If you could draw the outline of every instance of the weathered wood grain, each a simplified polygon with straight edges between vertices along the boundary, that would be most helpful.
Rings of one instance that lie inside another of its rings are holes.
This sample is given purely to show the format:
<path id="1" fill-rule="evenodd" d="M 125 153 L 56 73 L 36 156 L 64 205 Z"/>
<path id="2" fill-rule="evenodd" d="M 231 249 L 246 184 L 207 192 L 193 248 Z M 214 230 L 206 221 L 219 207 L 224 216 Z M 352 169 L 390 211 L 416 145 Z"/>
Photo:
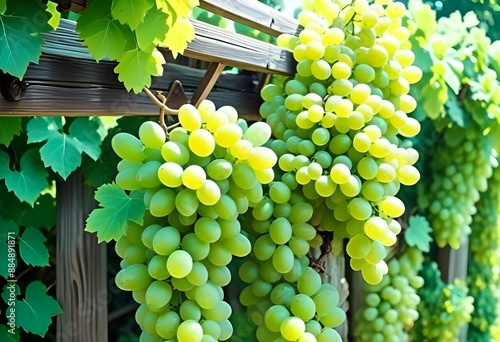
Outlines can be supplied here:
<path id="1" fill-rule="evenodd" d="M 256 0 L 200 0 L 200 7 L 211 12 L 222 16 L 226 18 L 243 24 L 273 36 L 277 36 L 283 33 L 296 34 L 299 29 L 299 24 L 297 20 L 286 15 Z"/>
<path id="2" fill-rule="evenodd" d="M 74 342 L 107 341 L 107 273 L 106 244 L 98 245 L 96 235 L 84 232 L 85 220 L 89 213 L 95 206 L 92 190 L 84 186 L 82 174 L 78 171 L 71 174 L 66 181 L 57 183 L 57 228 L 56 258 L 57 262 L 56 273 L 57 298 L 62 307 L 64 314 L 57 316 L 57 333 L 56 337 L 58 342 Z"/>

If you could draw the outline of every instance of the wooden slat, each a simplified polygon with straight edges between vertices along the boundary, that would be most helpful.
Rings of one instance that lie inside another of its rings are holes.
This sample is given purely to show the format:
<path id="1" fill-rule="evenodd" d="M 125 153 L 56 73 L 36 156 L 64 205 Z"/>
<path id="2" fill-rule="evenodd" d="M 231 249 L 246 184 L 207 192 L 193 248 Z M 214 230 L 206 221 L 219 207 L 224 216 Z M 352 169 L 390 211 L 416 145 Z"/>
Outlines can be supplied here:
<path id="1" fill-rule="evenodd" d="M 88 215 L 95 206 L 94 194 L 93 190 L 83 185 L 82 173 L 77 171 L 72 173 L 66 181 L 57 181 L 57 240 L 56 267 L 57 277 L 56 282 L 57 298 L 63 309 L 64 314 L 57 316 L 57 342 L 72 342 L 107 341 L 108 330 L 107 309 L 107 269 L 106 244 L 98 245 L 96 235 L 84 232 L 85 220 Z"/>
<path id="2" fill-rule="evenodd" d="M 188 57 L 210 62 L 223 63 L 230 66 L 256 72 L 293 75 L 295 71 L 296 63 L 291 52 L 280 48 L 275 45 L 271 44 L 205 23 L 192 19 L 196 34 L 193 41 L 189 43 L 184 55 Z M 79 58 L 93 60 L 86 47 L 82 46 L 75 31 L 75 23 L 68 20 L 61 20 L 61 27 L 55 31 L 42 35 L 48 44 L 44 48 L 43 52 L 66 57 L 71 56 Z M 166 55 L 171 55 L 170 51 L 165 48 L 158 49 Z"/>
<path id="3" fill-rule="evenodd" d="M 296 63 L 291 52 L 280 48 L 275 45 L 271 44 L 208 24 L 192 19 L 196 34 L 195 38 L 188 46 L 184 53 L 185 56 L 207 61 L 221 63 L 246 70 L 265 73 L 284 74 L 290 75 L 295 73 L 295 67 Z M 159 51 L 165 51 L 163 48 Z"/>
<path id="4" fill-rule="evenodd" d="M 256 0 L 200 0 L 200 7 L 211 12 L 222 16 L 229 19 L 246 25 L 273 36 L 277 36 L 283 33 L 296 34 L 299 28 L 299 24 L 297 20 L 286 15 Z"/>
<path id="5" fill-rule="evenodd" d="M 20 102 L 7 102 L 0 97 L 0 116 L 100 116 L 156 116 L 159 112 L 158 108 L 144 93 L 137 95 L 127 92 L 123 89 L 91 88 L 74 88 L 38 85 L 31 85 L 26 95 Z M 258 109 L 262 101 L 259 94 L 233 91 L 213 90 L 208 97 L 218 107 L 229 105 L 234 107 L 242 118 L 251 121 L 261 120 Z M 185 91 L 188 98 L 192 97 L 194 91 Z"/>

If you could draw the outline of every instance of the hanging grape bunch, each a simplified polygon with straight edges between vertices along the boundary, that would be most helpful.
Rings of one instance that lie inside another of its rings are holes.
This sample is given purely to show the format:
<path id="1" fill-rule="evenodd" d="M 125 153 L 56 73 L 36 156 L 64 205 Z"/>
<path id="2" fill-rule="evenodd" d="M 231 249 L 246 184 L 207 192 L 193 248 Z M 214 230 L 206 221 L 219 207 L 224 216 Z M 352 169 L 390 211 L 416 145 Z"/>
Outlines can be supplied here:
<path id="1" fill-rule="evenodd" d="M 228 319 L 232 311 L 230 305 L 223 300 L 223 287 L 231 281 L 231 274 L 227 266 L 234 256 L 243 257 L 251 252 L 251 242 L 241 230 L 238 215 L 246 212 L 250 204 L 259 202 L 263 195 L 262 184 L 271 182 L 274 177 L 273 167 L 278 159 L 273 151 L 264 146 L 272 133 L 267 123 L 257 123 L 249 127 L 238 116 L 234 108 L 227 106 L 216 109 L 212 102 L 204 100 L 197 109 L 191 105 L 181 106 L 178 115 L 180 125 L 167 133 L 155 122 L 144 122 L 139 129 L 139 139 L 129 133 L 119 133 L 112 140 L 113 149 L 123 160 L 119 163 L 116 184 L 127 191 L 142 193 L 147 210 L 144 226 L 130 223 L 124 236 L 117 241 L 116 252 L 122 259 L 122 270 L 116 275 L 116 284 L 123 290 L 132 291 L 134 299 L 141 304 L 136 313 L 136 319 L 143 331 L 140 341 L 158 341 L 162 339 L 175 339 L 179 342 L 206 342 L 228 340 L 232 334 L 232 327 Z"/>
<path id="2" fill-rule="evenodd" d="M 297 63 L 297 73 L 293 79 L 279 79 L 263 88 L 261 93 L 265 102 L 261 107 L 260 112 L 272 129 L 277 140 L 271 144 L 279 157 L 278 163 L 285 183 L 292 175 L 307 198 L 313 202 L 322 197 L 325 218 L 315 227 L 319 230 L 334 232 L 330 248 L 336 254 L 343 250 L 342 240 L 348 237 L 347 252 L 351 258 L 351 267 L 362 272 L 364 279 L 371 284 L 377 284 L 388 270 L 384 259 L 387 254 L 387 247 L 394 245 L 401 228 L 396 219 L 404 213 L 404 204 L 396 197 L 401 185 L 414 185 L 421 177 L 414 166 L 419 154 L 412 148 L 401 147 L 400 137 L 412 137 L 419 133 L 420 123 L 409 115 L 417 106 L 415 99 L 409 95 L 410 85 L 419 81 L 423 72 L 412 64 L 415 58 L 408 41 L 409 32 L 401 23 L 406 8 L 402 3 L 389 1 L 317 1 L 305 1 L 304 9 L 297 18 L 304 28 L 297 37 L 285 34 L 278 38 L 278 44 L 293 51 Z"/>

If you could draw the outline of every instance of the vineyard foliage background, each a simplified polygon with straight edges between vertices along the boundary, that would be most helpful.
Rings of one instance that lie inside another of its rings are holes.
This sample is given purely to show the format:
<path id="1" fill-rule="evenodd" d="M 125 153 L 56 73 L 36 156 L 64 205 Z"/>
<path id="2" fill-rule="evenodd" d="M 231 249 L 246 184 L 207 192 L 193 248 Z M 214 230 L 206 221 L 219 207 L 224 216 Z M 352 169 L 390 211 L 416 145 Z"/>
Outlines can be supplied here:
<path id="1" fill-rule="evenodd" d="M 436 338 L 446 336 L 448 330 L 456 334 L 463 323 L 472 322 L 468 333 L 477 341 L 486 341 L 493 335 L 498 338 L 497 316 L 492 304 L 498 301 L 497 285 L 500 277 L 495 266 L 499 261 L 497 212 L 498 208 L 498 170 L 473 177 L 485 179 L 478 184 L 477 212 L 470 223 L 466 216 L 452 235 L 445 232 L 450 228 L 441 224 L 449 218 L 440 216 L 447 204 L 435 202 L 440 192 L 448 191 L 446 168 L 451 164 L 460 174 L 460 156 L 470 152 L 456 151 L 467 141 L 474 142 L 475 160 L 466 162 L 496 167 L 496 152 L 500 146 L 500 88 L 498 80 L 500 69 L 500 46 L 498 32 L 492 29 L 498 20 L 498 5 L 490 3 L 474 4 L 467 0 L 427 4 L 417 0 L 410 0 L 404 25 L 409 28 L 411 45 L 424 78 L 410 90 L 419 105 L 413 116 L 421 122 L 422 132 L 410 142 L 420 153 L 418 166 L 423 178 L 417 187 L 402 189 L 400 196 L 413 216 L 406 219 L 407 228 L 392 256 L 395 260 L 404 258 L 407 251 L 418 249 L 427 256 L 420 275 L 427 281 L 417 293 L 422 300 L 419 309 L 420 318 L 411 334 L 418 341 L 420 332 Z M 50 336 L 54 316 L 62 312 L 54 297 L 55 274 L 54 270 L 56 185 L 78 169 L 82 171 L 87 185 L 96 189 L 115 180 L 118 159 L 111 147 L 111 138 L 119 132 L 137 133 L 138 127 L 146 118 L 32 118 L 0 117 L 0 240 L 5 242 L 7 230 L 16 232 L 19 255 L 17 263 L 18 298 L 17 338 L 27 336 L 33 340 Z M 143 0 L 135 2 L 138 10 L 133 13 L 126 10 L 132 2 L 125 0 L 94 0 L 78 19 L 77 31 L 96 61 L 106 58 L 119 62 L 115 71 L 127 90 L 138 93 L 151 84 L 151 76 L 161 76 L 164 59 L 155 48 L 166 45 L 176 55 L 182 52 L 195 34 L 188 20 L 191 10 L 199 3 L 195 0 Z M 37 62 L 44 42 L 41 34 L 57 27 L 59 17 L 54 4 L 35 0 L 0 0 L 0 55 L 8 57 L 0 59 L 0 71 L 22 78 L 29 64 Z M 435 264 L 437 245 L 457 248 L 472 230 L 468 283 L 446 284 L 440 281 Z M 118 193 L 124 202 L 119 207 L 127 215 L 115 214 L 121 219 L 112 223 L 110 231 L 100 232 L 100 241 L 117 240 L 123 233 L 127 218 L 134 221 L 134 210 L 127 193 Z M 197 19 L 224 26 L 224 20 L 195 8 Z M 237 24 L 234 30 L 265 40 L 271 39 Z M 10 341 L 13 337 L 6 325 L 0 325 L 0 340 Z M 135 340 L 136 331 L 125 329 L 119 341 Z M 0 276 L 7 279 L 6 258 L 0 258 Z M 2 316 L 6 311 L 8 290 L 3 288 Z M 452 303 L 453 311 L 439 313 L 445 302 Z M 115 217 L 102 210 L 99 223 Z M 380 293 L 382 288 L 366 286 L 367 293 Z M 115 299 L 117 307 L 130 298 L 125 296 Z M 5 256 L 7 244 L 1 243 L 0 254 Z M 433 332 L 426 331 L 429 321 L 436 327 Z M 267 4 L 279 8 L 284 3 L 275 1 Z M 475 312 L 467 293 L 474 297 Z"/>

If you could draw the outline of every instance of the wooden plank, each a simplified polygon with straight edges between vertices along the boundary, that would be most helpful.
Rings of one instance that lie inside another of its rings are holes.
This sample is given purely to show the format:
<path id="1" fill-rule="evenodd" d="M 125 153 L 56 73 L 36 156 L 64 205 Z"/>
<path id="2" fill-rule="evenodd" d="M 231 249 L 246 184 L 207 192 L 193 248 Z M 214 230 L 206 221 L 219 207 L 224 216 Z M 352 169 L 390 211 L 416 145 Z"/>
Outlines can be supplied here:
<path id="1" fill-rule="evenodd" d="M 72 342 L 107 341 L 108 332 L 107 305 L 107 271 L 106 244 L 98 245 L 96 235 L 84 232 L 85 220 L 88 215 L 95 206 L 94 194 L 92 189 L 84 186 L 82 174 L 78 171 L 72 173 L 66 181 L 57 181 L 57 225 L 56 282 L 57 298 L 62 307 L 64 314 L 57 316 L 57 329 L 56 342 Z"/>
<path id="2" fill-rule="evenodd" d="M 256 0 L 200 0 L 200 7 L 211 12 L 222 16 L 229 19 L 246 25 L 273 36 L 277 36 L 283 33 L 295 35 L 299 29 L 299 24 L 297 20 L 286 15 Z"/>
<path id="3" fill-rule="evenodd" d="M 189 43 L 184 55 L 190 57 L 205 61 L 220 63 L 250 71 L 290 75 L 295 74 L 296 63 L 291 52 L 280 48 L 274 45 L 205 23 L 191 19 L 194 26 L 196 35 L 193 41 Z M 93 60 L 86 47 L 82 46 L 75 31 L 75 23 L 68 20 L 62 20 L 59 29 L 43 35 L 47 45 L 43 47 L 43 52 L 55 55 Z M 159 48 L 164 55 L 171 55 L 170 50 L 163 48 Z"/>
<path id="4" fill-rule="evenodd" d="M 207 61 L 221 63 L 231 66 L 251 71 L 269 73 L 290 75 L 295 73 L 295 69 L 296 63 L 291 52 L 280 48 L 273 44 L 266 43 L 256 39 L 233 32 L 205 23 L 191 19 L 195 29 L 196 35 L 194 40 L 189 44 L 184 54 L 185 56 Z M 165 53 L 165 48 L 159 50 Z"/>
<path id="5" fill-rule="evenodd" d="M 92 88 L 73 88 L 50 85 L 31 85 L 25 97 L 20 102 L 9 102 L 0 97 L 0 116 L 35 116 L 39 115 L 48 116 L 156 116 L 160 113 L 158 108 L 144 93 L 138 94 L 129 93 L 122 89 Z M 242 118 L 251 121 L 261 120 L 258 109 L 262 101 L 259 94 L 235 91 L 213 90 L 208 97 L 218 107 L 229 105 L 234 107 Z M 194 91 L 185 91 L 188 98 L 192 97 Z"/>

